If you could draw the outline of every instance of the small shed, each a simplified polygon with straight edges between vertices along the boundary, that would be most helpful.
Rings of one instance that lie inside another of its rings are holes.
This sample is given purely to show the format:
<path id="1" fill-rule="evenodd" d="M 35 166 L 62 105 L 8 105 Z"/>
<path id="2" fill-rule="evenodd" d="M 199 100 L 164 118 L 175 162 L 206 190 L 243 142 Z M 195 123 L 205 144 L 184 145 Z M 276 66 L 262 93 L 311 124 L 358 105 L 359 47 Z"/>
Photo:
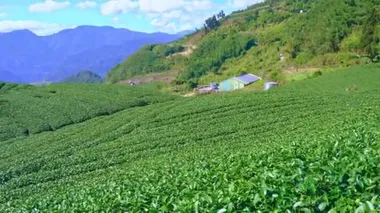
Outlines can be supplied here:
<path id="1" fill-rule="evenodd" d="M 266 82 L 264 85 L 264 90 L 269 90 L 270 88 L 278 86 L 278 83 L 276 82 Z"/>
<path id="2" fill-rule="evenodd" d="M 255 75 L 251 74 L 243 74 L 245 75 L 236 76 L 232 78 L 227 79 L 223 81 L 219 84 L 219 91 L 231 91 L 244 88 L 246 86 L 261 80 L 261 78 Z"/>
<path id="3" fill-rule="evenodd" d="M 199 87 L 194 90 L 197 91 L 199 93 L 210 93 L 217 92 L 218 90 L 218 84 L 214 83 L 210 83 L 210 85 L 204 86 Z"/>

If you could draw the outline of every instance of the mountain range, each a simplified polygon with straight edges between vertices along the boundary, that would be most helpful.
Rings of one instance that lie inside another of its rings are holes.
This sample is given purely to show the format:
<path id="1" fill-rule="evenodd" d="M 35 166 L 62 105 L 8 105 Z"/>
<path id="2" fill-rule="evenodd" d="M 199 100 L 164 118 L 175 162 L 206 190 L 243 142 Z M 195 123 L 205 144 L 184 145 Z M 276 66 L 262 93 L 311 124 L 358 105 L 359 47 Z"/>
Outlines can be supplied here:
<path id="1" fill-rule="evenodd" d="M 83 70 L 90 70 L 99 75 L 104 76 L 113 67 L 124 60 L 130 55 L 143 46 L 148 44 L 159 43 L 157 44 L 171 42 L 183 36 L 186 32 L 181 32 L 177 34 L 155 33 L 147 33 L 137 32 L 125 29 L 119 29 L 111 27 L 79 26 L 73 29 L 64 30 L 52 35 L 46 36 L 39 36 L 28 30 L 20 30 L 7 33 L 0 33 L 0 81 L 4 81 L 22 83 L 28 83 L 46 81 L 58 82 Z"/>

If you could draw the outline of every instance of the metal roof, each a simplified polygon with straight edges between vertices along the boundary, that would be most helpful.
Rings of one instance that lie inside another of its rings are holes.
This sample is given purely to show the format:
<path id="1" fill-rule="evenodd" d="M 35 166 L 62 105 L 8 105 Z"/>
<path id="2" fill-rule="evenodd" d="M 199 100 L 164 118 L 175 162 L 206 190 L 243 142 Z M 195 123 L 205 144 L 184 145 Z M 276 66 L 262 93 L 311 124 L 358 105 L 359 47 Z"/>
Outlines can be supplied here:
<path id="1" fill-rule="evenodd" d="M 245 75 L 237 76 L 234 78 L 246 84 L 248 84 L 261 80 L 261 78 L 252 74 L 243 74 Z"/>

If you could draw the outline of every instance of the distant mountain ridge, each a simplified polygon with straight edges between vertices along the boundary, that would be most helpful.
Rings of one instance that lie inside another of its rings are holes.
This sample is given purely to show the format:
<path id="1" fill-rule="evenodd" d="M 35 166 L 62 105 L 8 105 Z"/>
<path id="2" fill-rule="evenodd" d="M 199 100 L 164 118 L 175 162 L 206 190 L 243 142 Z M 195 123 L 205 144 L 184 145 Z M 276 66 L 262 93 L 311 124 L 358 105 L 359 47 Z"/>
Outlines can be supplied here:
<path id="1" fill-rule="evenodd" d="M 103 81 L 102 77 L 90 71 L 82 71 L 78 73 L 72 76 L 71 76 L 63 81 L 65 83 L 102 83 Z"/>
<path id="2" fill-rule="evenodd" d="M 0 33 L 0 81 L 7 81 L 21 83 L 29 83 L 45 81 L 61 81 L 77 73 L 82 70 L 91 70 L 98 75 L 103 76 L 113 67 L 124 60 L 131 54 L 146 44 L 163 43 L 167 43 L 182 37 L 183 33 L 176 34 L 135 32 L 130 30 L 110 27 L 80 26 L 74 29 L 68 29 L 52 35 L 46 36 L 39 36 L 28 30 L 20 30 L 7 33 Z"/>

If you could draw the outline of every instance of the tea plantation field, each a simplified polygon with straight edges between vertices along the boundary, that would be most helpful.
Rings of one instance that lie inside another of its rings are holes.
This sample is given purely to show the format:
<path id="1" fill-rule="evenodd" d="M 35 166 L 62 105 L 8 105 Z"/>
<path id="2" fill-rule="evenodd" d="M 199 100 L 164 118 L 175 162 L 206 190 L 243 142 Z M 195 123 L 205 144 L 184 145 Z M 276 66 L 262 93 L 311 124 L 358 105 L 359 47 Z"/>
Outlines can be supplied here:
<path id="1" fill-rule="evenodd" d="M 251 92 L 222 94 L 183 99 L 125 110 L 112 115 L 96 118 L 51 132 L 45 132 L 22 138 L 14 138 L 0 143 L 0 212 L 216 212 L 377 212 L 380 207 L 380 95 L 380 69 L 376 67 L 362 67 L 339 72 L 309 80 L 298 82 L 266 92 Z M 355 90 L 345 90 L 352 84 L 357 85 Z"/>
<path id="2" fill-rule="evenodd" d="M 353 67 L 342 70 L 335 71 L 325 75 L 320 76 L 315 79 L 308 79 L 304 80 L 294 83 L 289 83 L 286 87 L 280 88 L 283 90 L 299 92 L 339 93 L 356 92 L 373 92 L 378 88 L 379 84 L 378 82 L 380 78 L 380 65 L 364 65 L 366 66 Z"/>
<path id="3" fill-rule="evenodd" d="M 46 131 L 52 131 L 68 125 L 81 122 L 96 117 L 103 115 L 109 115 L 127 108 L 149 105 L 153 103 L 169 101 L 174 99 L 173 96 L 157 92 L 154 88 L 136 87 L 113 85 L 89 84 L 78 85 L 60 84 L 43 87 L 36 87 L 27 85 L 7 84 L 0 82 L 0 141 L 14 137 L 28 135 Z"/>

